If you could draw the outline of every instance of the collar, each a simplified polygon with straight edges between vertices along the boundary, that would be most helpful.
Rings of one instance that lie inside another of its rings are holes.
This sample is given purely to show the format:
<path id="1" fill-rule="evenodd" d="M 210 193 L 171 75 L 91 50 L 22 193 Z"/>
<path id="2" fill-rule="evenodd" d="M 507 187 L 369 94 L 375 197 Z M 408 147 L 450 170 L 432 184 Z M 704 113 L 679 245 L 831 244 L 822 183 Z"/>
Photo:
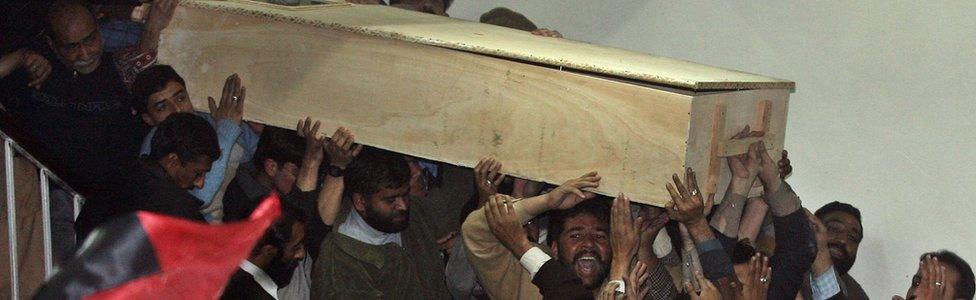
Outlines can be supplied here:
<path id="1" fill-rule="evenodd" d="M 246 272 L 252 275 L 255 281 L 270 295 L 275 299 L 278 299 L 277 290 L 278 292 L 278 287 L 276 283 L 261 269 L 246 259 L 241 263 L 240 268 Z"/>
<path id="2" fill-rule="evenodd" d="M 338 227 L 338 232 L 361 242 L 372 245 L 383 245 L 393 243 L 401 246 L 403 245 L 400 233 L 387 233 L 377 230 L 369 225 L 360 215 L 355 209 L 350 209 L 350 213 L 344 222 Z"/>

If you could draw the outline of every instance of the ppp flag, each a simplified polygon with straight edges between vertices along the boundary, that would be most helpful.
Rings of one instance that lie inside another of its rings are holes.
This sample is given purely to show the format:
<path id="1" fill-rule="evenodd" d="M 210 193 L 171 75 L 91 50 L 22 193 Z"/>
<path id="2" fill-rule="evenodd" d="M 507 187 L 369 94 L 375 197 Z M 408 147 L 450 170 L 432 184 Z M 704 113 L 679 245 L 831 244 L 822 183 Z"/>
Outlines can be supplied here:
<path id="1" fill-rule="evenodd" d="M 221 225 L 210 225 L 173 217 L 145 212 L 139 212 L 120 217 L 96 229 L 88 238 L 72 259 L 64 264 L 39 290 L 33 299 L 217 299 L 230 278 L 242 261 L 248 257 L 253 247 L 280 213 L 280 202 L 277 195 L 271 194 L 254 211 L 248 220 Z"/>

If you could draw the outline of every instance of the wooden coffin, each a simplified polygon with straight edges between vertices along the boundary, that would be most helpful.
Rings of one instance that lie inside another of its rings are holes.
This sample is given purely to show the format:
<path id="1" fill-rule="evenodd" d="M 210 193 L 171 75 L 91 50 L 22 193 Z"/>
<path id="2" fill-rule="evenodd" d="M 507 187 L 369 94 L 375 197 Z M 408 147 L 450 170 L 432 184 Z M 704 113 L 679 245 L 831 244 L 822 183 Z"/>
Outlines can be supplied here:
<path id="1" fill-rule="evenodd" d="M 705 192 L 722 194 L 730 174 L 721 156 L 743 151 L 745 144 L 728 142 L 729 138 L 747 124 L 766 131 L 766 143 L 775 158 L 782 148 L 789 95 L 794 87 L 793 82 L 570 40 L 534 36 L 526 32 L 387 7 L 338 4 L 298 7 L 287 7 L 243 0 L 227 1 L 183 1 L 170 27 L 162 34 L 159 62 L 172 65 L 186 80 L 195 108 L 206 108 L 206 96 L 218 97 L 225 77 L 232 73 L 240 73 L 247 87 L 246 119 L 289 128 L 306 116 L 322 120 L 328 132 L 341 125 L 353 129 L 361 143 L 419 157 L 470 167 L 487 154 L 503 161 L 503 171 L 514 176 L 557 184 L 594 169 L 604 177 L 598 192 L 612 196 L 622 191 L 638 202 L 661 206 L 670 201 L 664 184 L 686 165 L 696 169 Z"/>

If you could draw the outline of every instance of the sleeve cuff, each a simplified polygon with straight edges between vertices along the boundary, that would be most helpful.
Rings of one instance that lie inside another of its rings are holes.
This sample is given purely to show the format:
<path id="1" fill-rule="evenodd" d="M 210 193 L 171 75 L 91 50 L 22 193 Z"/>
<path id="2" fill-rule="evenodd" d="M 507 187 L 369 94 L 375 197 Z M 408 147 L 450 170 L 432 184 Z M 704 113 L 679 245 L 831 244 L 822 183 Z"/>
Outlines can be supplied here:
<path id="1" fill-rule="evenodd" d="M 654 253 L 658 258 L 662 258 L 666 256 L 672 252 L 673 248 L 670 237 L 665 230 L 661 230 L 655 238 L 653 244 L 652 248 Z"/>
<path id="2" fill-rule="evenodd" d="M 813 300 L 825 300 L 841 293 L 841 291 L 833 265 L 828 270 L 818 276 L 814 277 L 811 271 L 811 292 Z"/>
<path id="3" fill-rule="evenodd" d="M 722 245 L 718 239 L 714 238 L 707 241 L 702 242 L 697 245 L 697 249 L 699 253 L 705 253 L 716 250 L 723 251 Z"/>
<path id="4" fill-rule="evenodd" d="M 221 143 L 221 146 L 232 146 L 236 141 L 238 137 L 242 132 L 240 127 L 229 120 L 225 119 L 221 119 L 216 121 L 215 125 L 215 130 L 217 133 Z"/>
<path id="5" fill-rule="evenodd" d="M 774 216 L 786 216 L 800 209 L 801 207 L 801 201 L 795 193 L 790 185 L 783 180 L 778 190 L 766 195 L 770 208 L 770 210 Z"/>
<path id="6" fill-rule="evenodd" d="M 533 247 L 525 253 L 520 259 L 520 263 L 530 274 L 530 278 L 534 278 L 535 274 L 540 270 L 545 263 L 552 258 L 547 254 L 537 247 Z"/>

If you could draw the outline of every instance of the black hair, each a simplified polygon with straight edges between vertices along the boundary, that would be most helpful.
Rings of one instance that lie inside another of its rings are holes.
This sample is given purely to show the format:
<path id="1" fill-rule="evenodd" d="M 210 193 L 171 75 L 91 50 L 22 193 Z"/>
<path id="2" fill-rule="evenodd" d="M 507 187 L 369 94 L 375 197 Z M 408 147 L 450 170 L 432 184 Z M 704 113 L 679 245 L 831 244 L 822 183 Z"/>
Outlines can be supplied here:
<path id="1" fill-rule="evenodd" d="M 960 274 L 960 278 L 955 287 L 956 299 L 963 299 L 972 300 L 976 291 L 976 280 L 972 269 L 966 261 L 953 252 L 946 250 L 940 250 L 940 251 L 923 254 L 919 259 L 921 260 L 928 256 L 935 258 L 940 262 L 950 265 Z"/>
<path id="2" fill-rule="evenodd" d="M 156 131 L 151 141 L 151 150 L 149 156 L 151 160 L 157 161 L 174 152 L 182 162 L 197 161 L 201 156 L 205 156 L 212 160 L 217 160 L 221 155 L 216 133 L 212 126 L 203 118 L 191 113 L 176 113 L 171 115 L 157 126 Z"/>
<path id="3" fill-rule="evenodd" d="M 481 15 L 479 19 L 480 23 L 490 24 L 515 29 L 525 31 L 533 31 L 539 29 L 536 25 L 523 15 L 510 9 L 503 7 L 497 7 Z"/>
<path id="4" fill-rule="evenodd" d="M 550 245 L 557 242 L 560 236 L 565 229 L 565 223 L 567 219 L 581 215 L 588 214 L 607 224 L 608 228 L 610 223 L 610 206 L 612 198 L 598 194 L 595 198 L 583 201 L 571 208 L 564 210 L 556 210 L 550 211 L 550 218 L 547 233 L 548 237 L 547 239 Z"/>
<path id="5" fill-rule="evenodd" d="M 371 147 L 365 147 L 357 157 L 347 167 L 344 178 L 345 190 L 347 195 L 358 194 L 365 196 L 373 195 L 382 188 L 399 188 L 409 184 L 410 176 L 410 169 L 403 155 Z"/>
<path id="6" fill-rule="evenodd" d="M 258 146 L 252 161 L 256 170 L 263 171 L 263 164 L 266 159 L 270 159 L 280 165 L 287 163 L 291 163 L 301 167 L 304 155 L 305 140 L 299 136 L 293 131 L 271 126 L 266 126 L 260 137 Z"/>
<path id="7" fill-rule="evenodd" d="M 855 217 L 858 222 L 863 237 L 863 231 L 862 218 L 860 210 L 850 204 L 835 201 L 825 205 L 819 209 L 815 212 L 815 216 L 822 220 L 826 215 L 835 212 L 841 212 L 849 214 Z"/>
<path id="8" fill-rule="evenodd" d="M 444 8 L 445 12 L 446 11 L 449 9 L 453 2 L 453 0 L 441 0 L 443 4 Z M 402 0 L 389 0 L 389 5 L 397 5 L 402 3 Z"/>
<path id="9" fill-rule="evenodd" d="M 150 96 L 164 89 L 169 82 L 175 82 L 180 84 L 186 86 L 184 79 L 169 65 L 155 65 L 144 70 L 139 73 L 132 84 L 132 94 L 133 94 L 131 106 L 139 113 L 146 113 L 148 109 L 147 103 Z"/>
<path id="10" fill-rule="evenodd" d="M 252 250 L 252 255 L 258 254 L 263 246 L 268 245 L 283 249 L 285 244 L 290 240 L 293 234 L 293 226 L 295 223 L 306 224 L 306 217 L 303 211 L 283 203 L 281 207 L 281 214 L 268 228 L 265 233 Z"/>

